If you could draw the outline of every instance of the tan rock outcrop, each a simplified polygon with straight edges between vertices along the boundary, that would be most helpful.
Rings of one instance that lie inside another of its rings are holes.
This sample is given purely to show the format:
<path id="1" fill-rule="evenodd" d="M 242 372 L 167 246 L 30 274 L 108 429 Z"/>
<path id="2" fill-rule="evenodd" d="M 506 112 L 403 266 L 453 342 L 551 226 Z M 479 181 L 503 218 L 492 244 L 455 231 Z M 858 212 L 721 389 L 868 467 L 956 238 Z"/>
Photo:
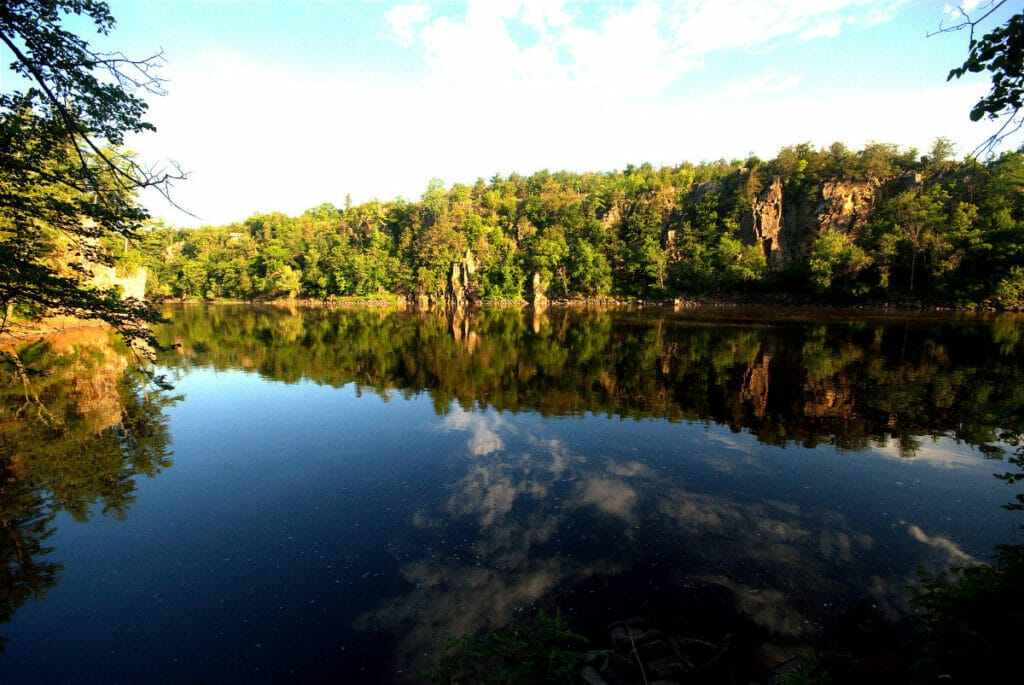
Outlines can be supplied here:
<path id="1" fill-rule="evenodd" d="M 749 364 L 744 376 L 740 399 L 751 404 L 755 416 L 760 419 L 764 417 L 767 408 L 769 388 L 769 368 L 771 360 L 771 354 L 763 352 L 759 359 Z"/>
<path id="2" fill-rule="evenodd" d="M 56 353 L 72 356 L 74 360 L 69 373 L 74 390 L 75 407 L 92 433 L 96 434 L 121 423 L 123 408 L 118 387 L 124 372 L 128 367 L 128 360 L 112 346 L 109 331 L 105 326 L 87 326 L 55 332 L 43 338 Z"/>
<path id="3" fill-rule="evenodd" d="M 140 268 L 133 273 L 126 276 L 118 276 L 114 267 L 101 265 L 91 265 L 91 270 L 93 275 L 92 284 L 103 289 L 108 289 L 115 286 L 121 288 L 122 299 L 132 298 L 140 300 L 145 299 L 145 289 L 148 271 L 144 268 Z"/>
<path id="4" fill-rule="evenodd" d="M 471 250 L 467 249 L 466 253 L 462 259 L 452 265 L 451 273 L 449 278 L 448 291 L 449 304 L 456 308 L 465 307 L 470 297 L 472 289 L 472 278 L 476 272 L 476 265 Z"/>
<path id="5" fill-rule="evenodd" d="M 855 237 L 860 235 L 872 213 L 888 193 L 878 180 L 824 182 L 811 196 L 797 201 L 786 197 L 781 179 L 777 177 L 754 201 L 750 210 L 741 217 L 740 240 L 749 245 L 760 245 L 764 251 L 769 268 L 780 270 L 807 253 L 817 238 L 831 230 Z"/>
<path id="6" fill-rule="evenodd" d="M 806 399 L 804 407 L 804 415 L 808 417 L 849 420 L 855 417 L 853 392 L 849 383 L 835 382 L 843 379 L 819 379 L 810 374 L 804 383 L 804 392 Z"/>
<path id="7" fill-rule="evenodd" d="M 820 193 L 821 201 L 815 212 L 816 236 L 830 230 L 857 237 L 878 204 L 880 184 L 876 181 L 865 182 L 829 182 L 822 185 Z"/>
<path id="8" fill-rule="evenodd" d="M 749 245 L 759 244 L 763 249 L 769 268 L 776 269 L 784 265 L 781 233 L 783 229 L 783 189 L 781 179 L 776 176 L 771 184 L 754 202 L 751 210 L 741 218 L 741 241 Z"/>
<path id="9" fill-rule="evenodd" d="M 539 273 L 535 272 L 531 278 L 530 287 L 530 303 L 535 309 L 542 310 L 548 306 L 549 301 L 546 295 L 548 284 L 544 283 Z"/>

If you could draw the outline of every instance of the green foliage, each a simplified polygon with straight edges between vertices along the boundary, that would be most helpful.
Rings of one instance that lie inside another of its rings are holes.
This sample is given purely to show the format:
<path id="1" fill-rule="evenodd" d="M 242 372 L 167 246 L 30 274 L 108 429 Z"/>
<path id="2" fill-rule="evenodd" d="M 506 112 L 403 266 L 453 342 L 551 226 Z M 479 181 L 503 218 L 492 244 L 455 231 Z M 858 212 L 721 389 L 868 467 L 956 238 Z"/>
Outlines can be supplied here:
<path id="1" fill-rule="evenodd" d="M 469 251 L 477 268 L 469 290 L 470 297 L 486 300 L 521 299 L 536 273 L 552 298 L 576 298 L 620 295 L 663 299 L 681 294 L 750 295 L 782 291 L 835 299 L 923 297 L 970 303 L 996 298 L 1005 305 L 1013 305 L 1024 256 L 1024 154 L 1008 153 L 987 163 L 950 161 L 948 140 L 937 139 L 925 163 L 913 151 L 875 142 L 856 152 L 838 143 L 819 150 L 807 143 L 783 148 L 773 160 L 748 159 L 741 164 L 718 162 L 653 169 L 649 164 L 606 174 L 536 173 L 447 188 L 435 179 L 418 202 L 374 201 L 341 209 L 322 205 L 294 218 L 277 213 L 252 217 L 243 224 L 183 231 L 158 227 L 146 233 L 130 256 L 156 276 L 150 292 L 185 298 L 251 299 L 445 296 L 454 264 Z M 825 184 L 850 185 L 875 201 L 855 209 L 850 227 L 826 230 L 814 223 Z M 783 228 L 768 264 L 765 245 L 752 232 L 753 213 L 777 177 L 783 187 Z"/>
<path id="2" fill-rule="evenodd" d="M 990 149 L 1006 135 L 1019 129 L 1022 123 L 1018 118 L 1024 99 L 1024 13 L 1017 12 L 1002 25 L 993 29 L 979 39 L 974 38 L 974 31 L 989 14 L 1004 3 L 999 1 L 982 17 L 975 21 L 968 20 L 951 30 L 970 26 L 972 34 L 967 58 L 963 64 L 950 71 L 947 80 L 958 79 L 968 73 L 988 72 L 991 77 L 991 87 L 989 93 L 979 99 L 970 112 L 971 121 L 977 121 L 986 117 L 993 120 L 1006 117 L 1004 124 L 985 146 Z"/>
<path id="3" fill-rule="evenodd" d="M 1024 627 L 1024 545 L 999 546 L 994 563 L 955 568 L 946 576 L 924 575 L 922 589 L 915 599 L 915 604 L 923 612 L 919 621 L 919 636 L 921 643 L 921 660 L 918 666 L 923 679 L 948 676 L 954 682 L 1011 683 L 1019 678 L 1018 658 L 1019 638 Z"/>
<path id="4" fill-rule="evenodd" d="M 779 677 L 775 682 L 779 685 L 830 685 L 832 679 L 826 670 L 825 671 L 814 656 L 804 657 L 796 669 Z"/>
<path id="5" fill-rule="evenodd" d="M 10 69 L 25 80 L 10 79 L 29 87 L 0 91 L 0 266 L 0 305 L 3 309 L 0 333 L 6 331 L 12 313 L 31 318 L 57 313 L 105 320 L 130 338 L 148 338 L 147 329 L 139 323 L 158 320 L 154 311 L 139 301 L 122 301 L 116 292 L 100 289 L 91 283 L 92 265 L 110 265 L 114 259 L 102 243 L 106 237 L 133 238 L 148 215 L 134 197 L 140 189 L 153 188 L 166 192 L 174 176 L 145 169 L 135 158 L 119 149 L 125 135 L 154 129 L 142 119 L 147 105 L 129 90 L 127 83 L 152 92 L 160 91 L 160 81 L 151 73 L 159 58 L 134 61 L 117 54 L 96 54 L 85 40 L 64 28 L 65 19 L 80 15 L 103 34 L 113 29 L 114 21 L 106 4 L 92 0 L 20 0 L 0 5 L 0 39 L 15 57 Z"/>
<path id="6" fill-rule="evenodd" d="M 745 245 L 737 239 L 723 235 L 715 251 L 716 272 L 720 291 L 730 291 L 747 288 L 761 282 L 767 271 L 767 266 L 764 252 L 759 245 Z"/>
<path id="7" fill-rule="evenodd" d="M 941 185 L 935 184 L 922 189 L 908 190 L 886 201 L 871 222 L 869 244 L 872 251 L 872 259 L 878 267 L 880 275 L 879 283 L 882 288 L 896 287 L 910 294 L 925 289 L 942 291 L 942 278 L 958 267 L 960 254 L 956 252 L 963 237 L 956 232 L 968 233 L 975 213 L 967 205 L 955 202 L 948 190 Z"/>
<path id="8" fill-rule="evenodd" d="M 444 643 L 444 652 L 429 675 L 430 681 L 440 684 L 456 683 L 475 684 L 565 683 L 577 681 L 586 656 L 586 639 L 571 630 L 560 614 L 550 615 L 540 610 L 532 619 L 517 621 L 503 628 L 491 629 L 478 633 L 468 632 L 460 636 L 447 638 Z"/>
<path id="9" fill-rule="evenodd" d="M 678 318 L 643 318 L 591 310 L 555 310 L 538 317 L 510 307 L 468 313 L 460 325 L 473 332 L 473 342 L 452 335 L 452 322 L 446 315 L 359 308 L 283 310 L 271 307 L 173 307 L 173 322 L 161 328 L 161 342 L 190 341 L 159 359 L 169 367 L 249 368 L 274 380 L 293 382 L 302 378 L 339 387 L 352 382 L 367 392 L 429 392 L 440 412 L 449 411 L 453 399 L 468 407 L 475 403 L 501 411 L 535 411 L 545 415 L 572 415 L 585 410 L 626 417 L 713 422 L 752 432 L 765 444 L 833 444 L 845 449 L 862 449 L 877 441 L 894 440 L 909 457 L 915 452 L 912 436 L 943 435 L 974 445 L 990 445 L 999 439 L 999 427 L 1016 428 L 1024 418 L 1013 413 L 1024 401 L 1024 348 L 1020 322 L 1008 315 L 993 327 L 936 324 L 891 327 L 875 321 L 856 328 L 842 326 L 748 327 L 692 325 Z M 770 374 L 770 411 L 758 414 L 750 395 L 750 373 L 762 364 Z M 781 344 L 794 352 L 772 355 L 768 366 L 761 355 Z M 955 375 L 948 372 L 952 354 L 959 356 Z"/>
<path id="10" fill-rule="evenodd" d="M 808 259 L 811 286 L 817 293 L 860 294 L 866 290 L 866 286 L 857 281 L 857 277 L 871 262 L 870 257 L 845 234 L 829 229 L 813 243 Z"/>
<path id="11" fill-rule="evenodd" d="M 1004 278 L 1000 280 L 995 289 L 994 293 L 996 297 L 1008 304 L 1012 304 L 1017 305 L 1024 301 L 1024 267 L 1018 266 L 1013 266 L 1009 271 Z"/>

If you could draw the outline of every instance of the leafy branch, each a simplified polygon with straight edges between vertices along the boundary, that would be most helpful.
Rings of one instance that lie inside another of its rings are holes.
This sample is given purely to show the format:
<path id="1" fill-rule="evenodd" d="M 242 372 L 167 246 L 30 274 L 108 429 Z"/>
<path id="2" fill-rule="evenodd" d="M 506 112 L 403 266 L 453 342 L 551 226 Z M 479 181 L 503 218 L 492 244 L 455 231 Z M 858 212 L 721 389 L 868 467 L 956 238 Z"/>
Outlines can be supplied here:
<path id="1" fill-rule="evenodd" d="M 1001 0 L 987 4 L 981 13 L 972 17 L 961 7 L 957 8 L 958 22 L 948 26 L 940 26 L 939 30 L 929 35 L 967 30 L 970 36 L 968 56 L 964 63 L 948 72 L 947 80 L 958 79 L 969 73 L 990 72 L 992 85 L 988 94 L 979 99 L 970 112 L 971 121 L 978 121 L 982 119 L 1003 120 L 998 130 L 975 149 L 974 155 L 990 153 L 1004 141 L 1024 127 L 1024 61 L 1024 13 L 1016 13 L 1004 24 L 991 30 L 979 38 L 975 36 L 982 25 L 1005 4 L 1006 0 Z"/>

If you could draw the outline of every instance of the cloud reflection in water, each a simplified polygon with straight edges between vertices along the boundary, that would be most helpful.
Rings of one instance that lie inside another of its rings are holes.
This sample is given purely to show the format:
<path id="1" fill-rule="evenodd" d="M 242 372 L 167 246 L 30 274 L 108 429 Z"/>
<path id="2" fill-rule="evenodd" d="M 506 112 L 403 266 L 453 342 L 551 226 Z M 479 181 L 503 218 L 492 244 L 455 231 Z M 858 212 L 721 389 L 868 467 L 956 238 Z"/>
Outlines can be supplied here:
<path id="1" fill-rule="evenodd" d="M 704 492 L 682 486 L 688 471 L 722 474 L 721 469 L 682 445 L 687 440 L 704 440 L 702 427 L 680 428 L 680 444 L 645 447 L 642 456 L 630 445 L 609 445 L 604 453 L 579 447 L 578 420 L 542 419 L 532 415 L 471 412 L 454 405 L 438 425 L 456 439 L 449 462 L 451 477 L 443 498 L 422 503 L 410 524 L 438 539 L 432 553 L 405 564 L 400 573 L 408 587 L 359 619 L 359 627 L 384 629 L 400 637 L 398 658 L 405 672 L 423 672 L 441 636 L 507 623 L 517 612 L 535 603 L 567 610 L 595 599 L 574 594 L 583 586 L 638 597 L 655 590 L 654 602 L 683 606 L 696 594 L 714 592 L 728 597 L 735 617 L 769 634 L 792 640 L 816 636 L 842 607 L 864 598 L 891 615 L 905 605 L 914 565 L 883 563 L 887 550 L 876 538 L 878 532 L 859 529 L 850 515 L 812 499 L 761 498 L 734 490 Z M 937 567 L 954 558 L 955 544 L 920 534 L 928 549 L 916 561 Z M 757 459 L 751 435 L 735 434 L 725 438 L 742 462 Z M 752 471 L 737 463 L 739 482 L 754 483 L 777 467 L 763 463 Z M 639 576 L 654 587 L 636 587 Z M 608 614 L 608 622 L 626 617 Z"/>

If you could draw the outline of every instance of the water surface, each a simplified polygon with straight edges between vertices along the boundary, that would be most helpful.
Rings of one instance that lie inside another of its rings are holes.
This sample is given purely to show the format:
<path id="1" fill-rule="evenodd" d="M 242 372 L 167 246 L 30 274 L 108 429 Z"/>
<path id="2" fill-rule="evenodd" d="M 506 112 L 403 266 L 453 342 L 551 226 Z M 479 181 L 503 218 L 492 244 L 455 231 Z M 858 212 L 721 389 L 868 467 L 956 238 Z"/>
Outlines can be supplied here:
<path id="1" fill-rule="evenodd" d="M 716 641 L 733 632 L 753 643 L 814 644 L 832 639 L 845 616 L 865 605 L 893 622 L 906 614 L 918 567 L 938 569 L 983 558 L 1013 535 L 1015 519 L 1000 507 L 1013 493 L 991 475 L 1002 468 L 1002 431 L 1019 431 L 1024 394 L 1022 329 L 1018 320 L 729 309 L 674 312 L 488 310 L 460 318 L 379 310 L 293 310 L 228 306 L 176 308 L 160 338 L 175 347 L 159 359 L 175 390 L 144 393 L 120 354 L 98 344 L 77 346 L 79 357 L 38 380 L 36 396 L 62 428 L 50 427 L 14 382 L 6 386 L 2 433 L 8 479 L 2 487 L 5 643 L 0 669 L 3 682 L 399 681 L 423 679 L 443 635 L 499 625 L 538 607 L 560 612 L 596 642 L 611 621 L 639 615 L 675 633 Z"/>

